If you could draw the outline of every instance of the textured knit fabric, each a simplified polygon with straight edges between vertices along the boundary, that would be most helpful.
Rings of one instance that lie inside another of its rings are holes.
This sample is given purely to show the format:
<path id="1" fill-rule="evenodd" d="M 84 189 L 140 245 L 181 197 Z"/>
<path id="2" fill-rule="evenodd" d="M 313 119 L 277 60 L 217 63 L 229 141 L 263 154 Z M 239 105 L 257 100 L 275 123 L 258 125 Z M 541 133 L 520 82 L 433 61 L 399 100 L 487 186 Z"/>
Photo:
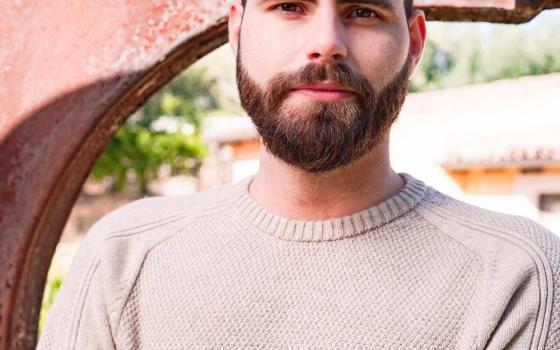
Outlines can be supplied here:
<path id="1" fill-rule="evenodd" d="M 234 185 L 190 196 L 142 199 L 113 212 L 98 222 L 86 236 L 51 310 L 38 349 L 469 349 L 560 349 L 560 239 L 529 219 L 501 214 L 478 208 L 444 195 L 408 174 L 402 174 L 406 184 L 400 192 L 382 203 L 347 217 L 315 222 L 281 218 L 259 205 L 247 191 L 250 178 Z"/>

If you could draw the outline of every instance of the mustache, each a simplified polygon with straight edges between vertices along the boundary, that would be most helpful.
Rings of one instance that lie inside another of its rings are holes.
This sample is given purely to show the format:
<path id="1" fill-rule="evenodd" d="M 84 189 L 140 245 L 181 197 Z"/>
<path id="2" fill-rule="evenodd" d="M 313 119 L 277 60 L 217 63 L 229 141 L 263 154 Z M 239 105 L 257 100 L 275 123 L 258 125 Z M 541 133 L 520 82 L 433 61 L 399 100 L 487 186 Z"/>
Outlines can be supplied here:
<path id="1" fill-rule="evenodd" d="M 308 85 L 317 83 L 323 81 L 328 81 L 336 83 L 344 87 L 355 91 L 361 101 L 373 101 L 375 96 L 374 89 L 366 78 L 360 74 L 354 71 L 345 63 L 340 62 L 332 64 L 325 64 L 309 63 L 294 72 L 286 72 L 280 73 L 267 82 L 265 89 L 266 93 L 265 99 L 276 105 L 280 104 L 285 97 L 295 88 L 302 85 Z"/>
<path id="2" fill-rule="evenodd" d="M 252 80 L 242 63 L 239 53 L 237 59 L 236 76 L 241 104 L 251 117 L 266 147 L 272 154 L 286 163 L 312 173 L 326 172 L 348 164 L 384 140 L 392 124 L 397 117 L 406 95 L 408 85 L 409 57 L 400 70 L 385 86 L 375 90 L 365 78 L 351 69 L 344 63 L 325 65 L 311 62 L 297 70 L 283 72 L 275 75 L 262 85 Z M 320 84 L 323 79 L 356 92 L 355 101 L 301 103 L 297 105 L 284 104 L 284 100 L 293 89 L 303 85 Z"/>

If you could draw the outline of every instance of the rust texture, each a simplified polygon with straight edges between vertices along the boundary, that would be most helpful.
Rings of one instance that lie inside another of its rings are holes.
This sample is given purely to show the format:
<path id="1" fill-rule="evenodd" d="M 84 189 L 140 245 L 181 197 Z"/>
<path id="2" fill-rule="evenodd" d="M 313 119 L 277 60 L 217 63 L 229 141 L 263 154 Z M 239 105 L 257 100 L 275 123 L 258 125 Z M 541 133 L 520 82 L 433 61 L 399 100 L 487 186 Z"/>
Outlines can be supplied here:
<path id="1" fill-rule="evenodd" d="M 523 23 L 529 21 L 541 12 L 546 9 L 560 8 L 560 0 L 415 0 L 416 6 L 424 10 L 428 20 L 453 21 L 482 21 L 498 23 Z"/>
<path id="2" fill-rule="evenodd" d="M 94 163 L 114 133 L 130 114 L 149 96 L 190 64 L 226 41 L 225 0 L 174 1 L 78 0 L 70 2 L 62 1 L 34 1 L 0 2 L 0 11 L 3 19 L 0 23 L 0 184 L 0 349 L 35 349 L 38 316 L 47 270 L 63 226 L 84 181 Z"/>
<path id="3" fill-rule="evenodd" d="M 126 0 L 70 1 L 59 0 L 45 1 L 22 0 L 0 2 L 0 123 L 0 349 L 31 349 L 35 347 L 37 322 L 47 270 L 67 217 L 91 168 L 113 135 L 126 118 L 152 94 L 190 64 L 225 42 L 227 38 L 226 0 L 158 0 L 130 1 Z M 560 7 L 560 0 L 549 1 L 479 0 L 466 1 L 416 0 L 431 20 L 481 20 L 499 22 L 524 22 L 546 8 Z"/>

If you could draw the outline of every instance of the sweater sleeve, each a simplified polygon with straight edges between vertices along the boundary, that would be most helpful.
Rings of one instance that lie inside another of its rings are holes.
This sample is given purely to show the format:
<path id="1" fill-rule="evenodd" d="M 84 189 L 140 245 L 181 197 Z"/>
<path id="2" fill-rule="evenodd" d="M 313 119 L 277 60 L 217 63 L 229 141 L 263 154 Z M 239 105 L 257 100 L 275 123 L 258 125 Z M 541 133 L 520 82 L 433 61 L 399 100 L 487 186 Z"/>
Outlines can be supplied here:
<path id="1" fill-rule="evenodd" d="M 88 232 L 77 253 L 49 312 L 45 326 L 40 337 L 37 350 L 98 349 L 115 349 L 111 330 L 106 296 L 100 254 L 100 238 L 98 232 Z"/>
<path id="2" fill-rule="evenodd" d="M 473 318 L 474 332 L 466 332 L 465 345 L 472 338 L 476 344 L 464 347 L 489 350 L 520 349 L 560 350 L 560 237 L 536 222 L 525 217 L 503 214 L 474 206 L 447 196 L 431 188 L 422 207 L 417 209 L 424 217 L 451 237 L 461 242 L 484 258 L 489 277 L 481 285 L 481 297 L 474 308 L 478 310 Z"/>
<path id="3" fill-rule="evenodd" d="M 489 350 L 498 349 L 518 350 L 533 349 L 556 350 L 560 349 L 560 238 L 553 233 L 534 223 L 530 222 L 526 225 L 532 229 L 533 234 L 529 235 L 537 245 L 537 253 L 533 259 L 543 268 L 534 268 L 521 275 L 511 292 L 505 309 L 485 348 Z M 537 278 L 541 280 L 537 289 L 538 293 L 530 292 Z M 530 276 L 540 276 L 535 278 Z"/>
<path id="4" fill-rule="evenodd" d="M 558 313 L 552 317 L 551 322 L 547 336 L 545 350 L 549 350 L 560 349 L 560 264 L 556 266 L 556 287 L 555 294 L 552 307 L 553 312 Z"/>
<path id="5" fill-rule="evenodd" d="M 514 329 L 519 328 L 519 332 L 511 337 L 511 342 L 504 348 L 509 349 L 528 349 L 528 347 L 521 347 L 522 343 L 519 340 L 522 334 L 531 333 L 533 337 L 532 344 L 536 344 L 538 349 L 551 350 L 560 350 L 560 237 L 542 226 L 530 220 L 525 220 L 524 235 L 536 244 L 538 256 L 534 259 L 544 266 L 540 274 L 544 280 L 541 284 L 540 295 L 532 297 L 545 314 L 541 323 L 536 325 L 533 329 L 528 329 L 522 322 L 536 315 L 530 314 L 525 320 L 521 319 L 517 320 L 511 316 L 510 309 L 518 309 L 522 315 L 526 310 L 521 309 L 523 305 L 528 303 L 519 303 L 520 298 L 529 296 L 525 292 L 526 284 L 520 284 L 520 288 L 516 292 L 511 299 L 504 315 L 505 319 L 501 327 Z"/>
<path id="6" fill-rule="evenodd" d="M 493 330 L 484 348 L 486 350 L 506 350 L 549 349 L 557 349 L 556 347 L 544 346 L 547 342 L 546 337 L 555 337 L 548 325 L 549 321 L 544 317 L 544 323 L 539 320 L 538 314 L 546 312 L 545 308 L 541 308 L 541 298 L 535 285 L 536 279 L 529 276 L 537 272 L 534 271 L 526 273 L 518 279 L 512 289 L 508 291 L 509 299 L 504 300 L 504 308 Z"/>
<path id="7" fill-rule="evenodd" d="M 51 308 L 38 344 L 38 350 L 63 350 L 114 349 L 119 337 L 118 332 L 121 313 L 148 251 L 181 230 L 180 220 L 184 217 L 184 205 L 165 205 L 157 198 L 148 198 L 135 201 L 112 212 L 97 222 L 88 232 L 82 242 Z"/>

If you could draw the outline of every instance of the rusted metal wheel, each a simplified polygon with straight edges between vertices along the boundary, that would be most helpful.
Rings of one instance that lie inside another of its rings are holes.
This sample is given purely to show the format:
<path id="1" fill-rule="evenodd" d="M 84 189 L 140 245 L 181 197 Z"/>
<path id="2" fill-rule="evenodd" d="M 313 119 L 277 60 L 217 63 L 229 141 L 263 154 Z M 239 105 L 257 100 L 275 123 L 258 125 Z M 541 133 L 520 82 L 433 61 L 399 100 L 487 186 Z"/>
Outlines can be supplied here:
<path id="1" fill-rule="evenodd" d="M 68 215 L 91 168 L 117 129 L 146 99 L 187 66 L 226 41 L 227 37 L 225 0 L 184 0 L 179 2 L 158 0 L 134 1 L 117 0 L 73 1 L 54 0 L 50 1 L 4 1 L 0 3 L 0 131 L 0 349 L 31 349 L 35 348 L 37 324 L 43 290 L 50 261 Z M 417 5 L 425 9 L 430 20 L 477 20 L 514 23 L 526 21 L 544 9 L 560 7 L 560 0 L 543 1 L 485 0 L 417 0 Z"/>

